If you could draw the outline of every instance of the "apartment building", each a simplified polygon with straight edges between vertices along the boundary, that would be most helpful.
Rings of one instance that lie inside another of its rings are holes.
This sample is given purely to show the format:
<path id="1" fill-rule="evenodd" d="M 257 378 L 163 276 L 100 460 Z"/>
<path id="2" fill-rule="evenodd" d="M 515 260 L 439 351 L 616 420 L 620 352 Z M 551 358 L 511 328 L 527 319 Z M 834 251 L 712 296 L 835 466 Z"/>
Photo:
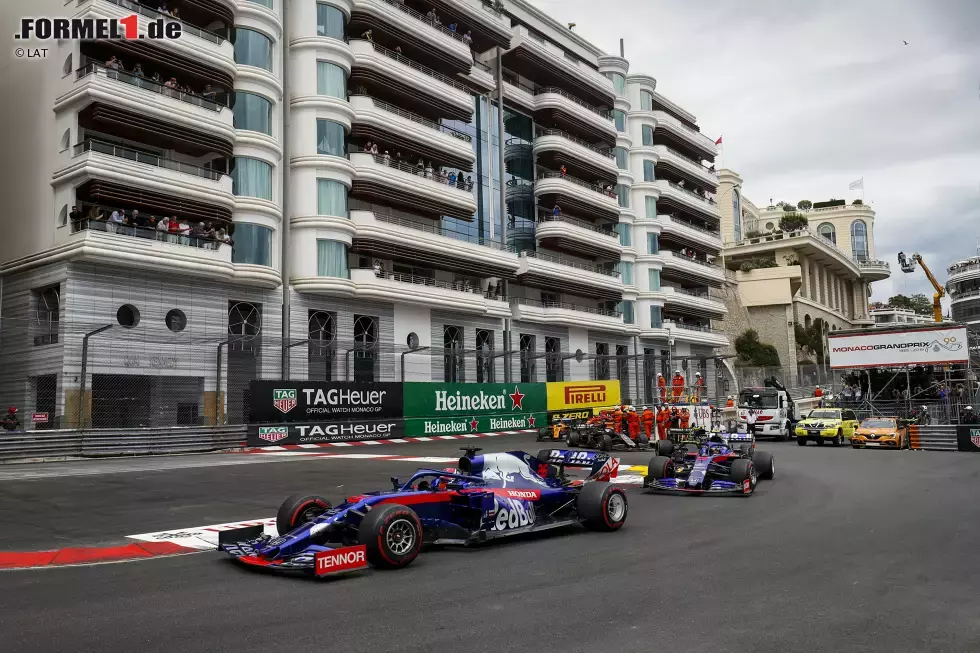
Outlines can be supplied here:
<path id="1" fill-rule="evenodd" d="M 948 277 L 946 288 L 950 301 L 951 317 L 953 321 L 966 324 L 975 329 L 980 329 L 980 255 L 953 262 L 947 269 Z"/>
<path id="2" fill-rule="evenodd" d="M 761 340 L 777 347 L 782 365 L 795 375 L 797 364 L 797 348 L 794 335 L 795 322 L 809 328 L 818 317 L 830 331 L 874 326 L 875 321 L 869 313 L 870 284 L 891 276 L 889 263 L 876 259 L 873 232 L 875 213 L 871 207 L 859 201 L 848 204 L 842 199 L 814 203 L 812 209 L 789 209 L 775 206 L 759 207 L 742 194 L 742 178 L 732 170 L 719 170 L 719 201 L 724 245 L 723 258 L 730 279 L 737 287 L 737 298 L 747 311 L 747 318 L 727 325 L 729 339 L 733 339 L 750 326 L 758 331 Z"/>
<path id="3" fill-rule="evenodd" d="M 915 325 L 924 324 L 928 324 L 934 322 L 934 317 L 930 315 L 925 315 L 919 314 L 914 311 L 887 305 L 880 306 L 872 304 L 869 314 L 874 321 L 874 327 L 894 326 L 901 324 L 911 324 Z"/>
<path id="4" fill-rule="evenodd" d="M 659 93 L 653 76 L 630 73 L 628 60 L 605 53 L 524 1 L 462 0 L 171 0 L 165 4 L 127 0 L 18 0 L 3 7 L 5 25 L 26 16 L 121 18 L 136 13 L 141 34 L 151 21 L 180 21 L 182 38 L 51 42 L 45 60 L 12 62 L 0 74 L 13 101 L 1 108 L 9 124 L 21 125 L 4 150 L 7 238 L 0 242 L 2 401 L 56 415 L 69 424 L 128 425 L 134 404 L 155 407 L 134 426 L 243 420 L 247 379 L 281 377 L 338 380 L 532 381 L 619 378 L 632 402 L 653 400 L 657 373 L 678 366 L 692 381 L 697 370 L 714 382 L 714 349 L 728 342 L 713 324 L 727 309 L 707 293 L 726 279 L 714 259 L 722 251 L 713 140 L 700 133 L 694 116 Z"/>

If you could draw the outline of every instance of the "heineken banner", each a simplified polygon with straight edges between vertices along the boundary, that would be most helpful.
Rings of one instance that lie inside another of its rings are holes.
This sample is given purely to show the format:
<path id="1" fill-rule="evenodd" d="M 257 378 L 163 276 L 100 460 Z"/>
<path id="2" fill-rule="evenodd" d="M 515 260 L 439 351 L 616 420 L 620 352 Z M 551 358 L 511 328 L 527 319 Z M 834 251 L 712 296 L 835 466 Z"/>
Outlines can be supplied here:
<path id="1" fill-rule="evenodd" d="M 391 419 L 402 418 L 402 383 L 375 383 L 296 381 L 270 381 L 263 380 L 250 382 L 250 423 L 327 422 Z"/>
<path id="2" fill-rule="evenodd" d="M 499 417 L 546 412 L 546 393 L 544 383 L 519 383 L 459 384 L 410 382 L 404 384 L 404 417 L 409 418 L 423 417 L 428 418 L 455 417 L 471 419 L 475 417 L 489 416 Z"/>
<path id="3" fill-rule="evenodd" d="M 545 424 L 546 413 L 521 413 L 519 414 L 505 414 L 489 416 L 485 415 L 475 415 L 467 417 L 419 418 L 404 420 L 404 434 L 408 437 L 418 437 L 448 435 L 462 435 L 474 433 L 505 431 L 512 431 L 539 428 Z"/>
<path id="4" fill-rule="evenodd" d="M 401 418 L 388 420 L 370 420 L 342 421 L 298 424 L 294 423 L 264 426 L 256 424 L 250 425 L 247 434 L 247 447 L 266 447 L 276 445 L 307 444 L 392 439 L 402 437 L 404 432 Z"/>

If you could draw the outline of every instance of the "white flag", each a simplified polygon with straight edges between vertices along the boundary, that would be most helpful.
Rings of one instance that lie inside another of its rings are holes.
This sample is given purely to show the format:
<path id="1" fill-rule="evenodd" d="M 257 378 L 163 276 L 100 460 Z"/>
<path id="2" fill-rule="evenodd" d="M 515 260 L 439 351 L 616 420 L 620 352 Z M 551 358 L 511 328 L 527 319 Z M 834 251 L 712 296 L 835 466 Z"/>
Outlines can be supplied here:
<path id="1" fill-rule="evenodd" d="M 854 181 L 849 184 L 849 190 L 863 190 L 864 188 L 863 181 L 863 177 L 858 180 Z"/>

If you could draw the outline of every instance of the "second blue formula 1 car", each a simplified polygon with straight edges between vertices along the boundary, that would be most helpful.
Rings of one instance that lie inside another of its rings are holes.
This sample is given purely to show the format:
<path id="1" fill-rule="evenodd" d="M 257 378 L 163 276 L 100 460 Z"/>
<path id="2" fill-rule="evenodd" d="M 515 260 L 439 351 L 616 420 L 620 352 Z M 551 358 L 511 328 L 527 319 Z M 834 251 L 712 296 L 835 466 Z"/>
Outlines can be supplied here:
<path id="1" fill-rule="evenodd" d="M 301 571 L 319 576 L 368 567 L 396 568 L 408 565 L 419 555 L 423 544 L 475 544 L 506 536 L 581 523 L 590 530 L 615 531 L 624 525 L 629 507 L 624 489 L 609 482 L 617 473 L 619 461 L 602 452 L 554 450 L 542 450 L 536 457 L 520 451 L 479 455 L 479 448 L 468 448 L 454 470 L 419 469 L 406 483 L 392 477 L 392 489 L 352 496 L 336 507 L 320 496 L 292 496 L 283 503 L 277 515 L 278 537 L 263 534 L 261 525 L 219 533 L 219 548 L 244 564 L 281 571 Z M 587 479 L 571 480 L 564 474 L 567 467 L 589 468 Z"/>
<path id="2" fill-rule="evenodd" d="M 697 444 L 687 443 L 675 450 L 672 442 L 667 440 L 657 442 L 658 455 L 651 459 L 643 485 L 647 489 L 663 493 L 751 495 L 755 490 L 759 479 L 772 479 L 774 475 L 774 465 L 772 453 L 755 450 L 748 444 L 735 445 L 720 435 L 713 435 Z"/>

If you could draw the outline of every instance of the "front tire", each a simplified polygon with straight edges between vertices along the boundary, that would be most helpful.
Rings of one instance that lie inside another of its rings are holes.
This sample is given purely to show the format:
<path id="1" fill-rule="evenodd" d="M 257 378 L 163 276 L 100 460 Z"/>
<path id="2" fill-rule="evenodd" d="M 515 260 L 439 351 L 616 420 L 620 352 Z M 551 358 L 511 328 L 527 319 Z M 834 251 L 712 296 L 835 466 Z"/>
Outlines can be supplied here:
<path id="1" fill-rule="evenodd" d="M 774 475 L 774 461 L 772 453 L 764 451 L 757 451 L 752 454 L 751 459 L 758 473 L 759 478 L 769 480 L 773 479 Z"/>
<path id="2" fill-rule="evenodd" d="M 747 459 L 736 459 L 731 466 L 731 480 L 740 485 L 747 479 L 750 480 L 751 487 L 751 491 L 754 492 L 759 478 L 757 470 L 751 460 Z"/>
<path id="3" fill-rule="evenodd" d="M 673 464 L 672 459 L 667 457 L 659 455 L 652 457 L 648 465 L 647 475 L 644 480 L 648 482 L 652 479 L 668 478 L 674 476 L 671 469 Z"/>
<path id="4" fill-rule="evenodd" d="M 360 543 L 365 545 L 367 561 L 376 567 L 391 569 L 407 566 L 416 558 L 421 550 L 423 533 L 421 523 L 416 513 L 409 508 L 396 504 L 386 504 L 374 508 L 363 518 L 358 528 L 358 538 Z"/>
<path id="5" fill-rule="evenodd" d="M 832 441 L 832 445 L 836 447 L 840 447 L 843 443 L 844 439 L 841 431 L 838 431 Z"/>
<path id="6" fill-rule="evenodd" d="M 611 450 L 612 446 L 612 440 L 611 436 L 607 433 L 602 433 L 600 439 L 599 445 L 598 447 L 600 451 L 607 452 Z"/>
<path id="7" fill-rule="evenodd" d="M 622 488 L 607 482 L 592 482 L 584 485 L 577 498 L 577 508 L 579 516 L 583 518 L 583 524 L 590 530 L 609 532 L 617 530 L 622 527 L 625 522 L 628 511 L 628 505 L 626 493 Z"/>
<path id="8" fill-rule="evenodd" d="M 796 440 L 798 445 L 801 446 L 805 446 L 807 443 L 807 438 L 802 436 L 797 436 Z"/>
<path id="9" fill-rule="evenodd" d="M 276 525 L 279 536 L 284 535 L 301 525 L 312 521 L 318 516 L 332 507 L 329 501 L 319 495 L 294 495 L 287 498 L 281 505 L 277 513 Z"/>
<path id="10" fill-rule="evenodd" d="M 580 433 L 576 430 L 570 430 L 566 440 L 568 447 L 578 447 L 580 440 Z"/>

